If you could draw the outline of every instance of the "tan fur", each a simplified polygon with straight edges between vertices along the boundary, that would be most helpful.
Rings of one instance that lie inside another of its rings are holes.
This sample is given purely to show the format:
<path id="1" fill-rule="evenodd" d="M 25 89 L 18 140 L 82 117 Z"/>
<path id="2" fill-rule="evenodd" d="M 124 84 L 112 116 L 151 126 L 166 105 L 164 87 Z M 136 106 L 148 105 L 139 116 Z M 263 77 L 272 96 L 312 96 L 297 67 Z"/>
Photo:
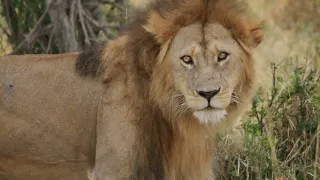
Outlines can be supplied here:
<path id="1" fill-rule="evenodd" d="M 75 61 L 79 53 L 69 53 L 71 54 L 49 55 L 36 55 L 8 56 L 0 57 L 0 151 L 0 178 L 15 180 L 29 180 L 46 179 L 50 180 L 59 179 L 86 179 L 87 169 L 94 164 L 95 146 L 95 135 L 97 110 L 101 95 L 102 90 L 102 86 L 100 82 L 96 80 L 87 78 L 82 78 L 75 73 Z"/>
<path id="2" fill-rule="evenodd" d="M 97 114 L 95 158 L 95 163 L 90 175 L 90 179 L 166 179 L 170 180 L 195 179 L 214 179 L 214 174 L 212 166 L 215 148 L 215 138 L 216 132 L 221 130 L 223 124 L 230 126 L 243 112 L 243 108 L 252 97 L 255 83 L 254 61 L 251 55 L 253 49 L 262 41 L 263 31 L 258 25 L 247 19 L 236 9 L 237 5 L 228 0 L 164 0 L 151 4 L 145 12 L 141 12 L 123 34 L 106 45 L 104 49 L 97 51 L 95 57 L 99 57 L 100 61 L 93 60 L 96 64 L 89 64 L 95 69 L 88 69 L 85 55 L 79 55 L 77 70 L 82 74 L 99 75 L 91 81 L 99 80 L 105 87 L 100 95 L 101 99 Z M 196 90 L 209 90 L 220 87 L 221 91 L 207 103 L 218 106 L 208 110 L 202 105 L 208 101 L 196 94 Z M 222 119 L 207 119 L 204 124 L 194 113 L 198 111 L 204 115 L 218 113 L 218 109 L 225 110 L 228 115 Z M 191 55 L 196 63 L 192 66 L 182 64 L 180 58 L 184 55 Z M 217 54 L 222 51 L 230 52 L 230 58 L 224 62 L 217 62 Z M 85 108 L 78 111 L 85 112 Z M 96 120 L 89 118 L 90 122 Z"/>

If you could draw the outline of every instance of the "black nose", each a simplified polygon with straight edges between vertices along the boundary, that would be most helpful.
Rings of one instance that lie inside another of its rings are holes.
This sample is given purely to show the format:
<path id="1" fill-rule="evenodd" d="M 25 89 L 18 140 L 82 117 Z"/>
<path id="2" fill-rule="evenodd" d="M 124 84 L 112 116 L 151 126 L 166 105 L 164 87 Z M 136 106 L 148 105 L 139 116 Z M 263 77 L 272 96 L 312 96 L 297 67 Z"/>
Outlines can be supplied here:
<path id="1" fill-rule="evenodd" d="M 199 95 L 205 98 L 209 101 L 216 95 L 219 93 L 220 89 L 219 87 L 219 89 L 211 91 L 197 91 Z"/>

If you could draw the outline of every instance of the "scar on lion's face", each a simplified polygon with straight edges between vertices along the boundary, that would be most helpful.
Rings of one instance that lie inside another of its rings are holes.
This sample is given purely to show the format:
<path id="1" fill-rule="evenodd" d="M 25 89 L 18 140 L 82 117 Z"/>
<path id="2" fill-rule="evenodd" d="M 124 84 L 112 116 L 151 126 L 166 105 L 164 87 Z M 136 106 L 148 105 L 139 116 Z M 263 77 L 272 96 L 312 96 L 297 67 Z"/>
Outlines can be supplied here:
<path id="1" fill-rule="evenodd" d="M 184 97 L 185 103 L 197 118 L 203 123 L 207 123 L 211 121 L 219 121 L 224 118 L 227 113 L 227 108 L 231 103 L 239 101 L 235 91 L 237 84 L 239 84 L 244 73 L 243 68 L 245 65 L 246 53 L 239 43 L 234 39 L 229 31 L 221 25 L 213 23 L 204 25 L 199 23 L 195 23 L 181 29 L 172 40 L 169 51 L 165 59 L 171 63 L 173 80 L 175 87 Z"/>

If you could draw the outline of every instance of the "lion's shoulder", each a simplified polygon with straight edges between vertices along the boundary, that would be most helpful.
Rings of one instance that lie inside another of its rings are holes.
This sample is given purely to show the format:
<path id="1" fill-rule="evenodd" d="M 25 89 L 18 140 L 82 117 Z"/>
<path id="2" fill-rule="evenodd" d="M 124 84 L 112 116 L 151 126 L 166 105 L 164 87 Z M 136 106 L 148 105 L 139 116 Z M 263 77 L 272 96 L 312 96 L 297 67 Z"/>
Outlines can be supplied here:
<path id="1" fill-rule="evenodd" d="M 96 46 L 92 46 L 91 48 L 80 53 L 76 60 L 76 69 L 77 73 L 83 76 L 90 76 L 95 77 L 100 75 L 102 71 L 101 64 L 101 58 L 103 51 L 103 45 L 94 45 Z"/>

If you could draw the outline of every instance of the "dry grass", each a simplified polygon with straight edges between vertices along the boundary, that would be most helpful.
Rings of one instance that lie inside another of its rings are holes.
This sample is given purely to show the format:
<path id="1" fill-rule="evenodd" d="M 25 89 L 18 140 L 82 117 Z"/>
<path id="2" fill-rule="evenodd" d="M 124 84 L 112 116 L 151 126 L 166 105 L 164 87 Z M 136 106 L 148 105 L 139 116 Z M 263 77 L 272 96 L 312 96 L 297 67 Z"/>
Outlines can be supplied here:
<path id="1" fill-rule="evenodd" d="M 219 179 L 304 179 L 320 179 L 319 169 L 320 155 L 319 149 L 320 133 L 320 77 L 319 73 L 320 57 L 320 22 L 316 17 L 320 17 L 320 1 L 268 0 L 258 0 L 249 2 L 254 14 L 265 19 L 265 40 L 258 50 L 256 56 L 259 61 L 259 69 L 261 90 L 254 100 L 252 107 L 247 116 L 243 118 L 242 122 L 233 135 L 223 135 L 218 138 L 220 145 L 218 162 L 225 166 L 217 168 Z"/>
<path id="2" fill-rule="evenodd" d="M 308 72 L 306 66 L 296 66 L 289 79 L 283 79 L 283 75 L 275 73 L 276 82 L 269 95 L 262 91 L 254 98 L 252 107 L 250 112 L 244 119 L 237 132 L 242 137 L 229 135 L 220 137 L 220 145 L 219 150 L 220 156 L 219 163 L 224 164 L 224 168 L 218 168 L 221 179 L 319 179 L 319 138 L 320 133 L 319 129 L 320 115 L 320 91 L 319 93 L 320 76 L 319 71 L 315 70 Z"/>

